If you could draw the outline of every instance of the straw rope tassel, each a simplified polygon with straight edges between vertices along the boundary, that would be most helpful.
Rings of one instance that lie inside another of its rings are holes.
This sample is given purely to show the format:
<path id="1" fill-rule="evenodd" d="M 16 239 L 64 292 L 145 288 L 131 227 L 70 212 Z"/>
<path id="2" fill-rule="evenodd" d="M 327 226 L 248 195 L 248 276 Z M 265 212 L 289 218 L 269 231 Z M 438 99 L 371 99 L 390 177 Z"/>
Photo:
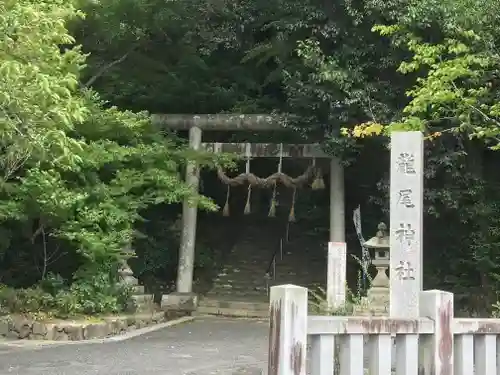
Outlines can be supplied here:
<path id="1" fill-rule="evenodd" d="M 276 215 L 276 191 L 277 185 L 275 181 L 274 184 L 273 193 L 272 197 L 269 211 L 268 216 L 271 217 L 275 217 Z"/>
<path id="2" fill-rule="evenodd" d="M 227 189 L 226 198 L 225 204 L 223 210 L 223 216 L 227 217 L 230 216 L 229 206 L 230 190 L 230 185 L 227 185 Z"/>
<path id="3" fill-rule="evenodd" d="M 296 193 L 296 191 L 298 190 L 294 187 L 292 195 L 292 200 L 291 207 L 288 219 L 289 222 L 294 222 L 296 221 L 295 212 Z"/>
<path id="4" fill-rule="evenodd" d="M 323 179 L 322 172 L 320 168 L 315 168 L 315 177 L 311 185 L 312 190 L 320 190 L 325 189 L 325 184 Z M 316 165 L 316 161 L 314 158 L 312 163 L 314 167 Z"/>
<path id="5" fill-rule="evenodd" d="M 276 215 L 276 209 L 277 203 L 276 199 L 277 189 L 277 183 L 276 181 L 274 182 L 273 193 L 270 208 L 268 216 L 271 217 L 275 217 Z M 282 172 L 283 152 L 283 144 L 280 144 L 279 157 L 278 169 L 278 173 Z"/>
<path id="6" fill-rule="evenodd" d="M 247 215 L 251 213 L 251 190 L 252 186 L 250 185 L 249 184 L 248 189 L 247 198 L 244 210 L 244 214 Z"/>
<path id="7" fill-rule="evenodd" d="M 251 192 L 252 186 L 253 185 L 249 184 L 246 202 L 244 209 L 244 215 L 247 215 L 251 213 Z M 246 145 L 246 171 L 247 177 L 250 173 L 250 145 L 248 142 Z"/>

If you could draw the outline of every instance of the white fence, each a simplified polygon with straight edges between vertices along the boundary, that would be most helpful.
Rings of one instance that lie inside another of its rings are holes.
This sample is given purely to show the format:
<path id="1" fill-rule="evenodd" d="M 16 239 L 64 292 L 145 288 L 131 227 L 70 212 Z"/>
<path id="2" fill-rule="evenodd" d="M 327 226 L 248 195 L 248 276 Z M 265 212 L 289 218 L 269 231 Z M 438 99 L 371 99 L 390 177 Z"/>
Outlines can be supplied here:
<path id="1" fill-rule="evenodd" d="M 498 358 L 500 347 L 497 343 L 500 336 L 500 319 L 458 319 L 453 316 L 453 293 L 436 290 L 420 292 L 420 319 L 400 319 L 384 317 L 308 316 L 308 293 L 306 288 L 290 285 L 271 287 L 270 302 L 270 327 L 268 375 L 391 375 L 500 375 L 500 364 Z"/>

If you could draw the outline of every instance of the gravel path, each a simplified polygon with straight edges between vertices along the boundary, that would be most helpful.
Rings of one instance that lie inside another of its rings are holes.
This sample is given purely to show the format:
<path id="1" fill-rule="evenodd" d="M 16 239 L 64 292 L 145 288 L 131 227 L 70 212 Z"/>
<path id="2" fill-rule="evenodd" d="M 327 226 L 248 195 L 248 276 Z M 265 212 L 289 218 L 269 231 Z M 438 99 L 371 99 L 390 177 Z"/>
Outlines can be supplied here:
<path id="1" fill-rule="evenodd" d="M 268 338 L 268 323 L 263 321 L 208 318 L 199 318 L 192 322 L 175 326 L 124 341 L 89 344 L 80 344 L 51 346 L 35 349 L 27 347 L 20 348 L 0 347 L 0 375 L 158 375 L 262 375 L 266 366 Z"/>

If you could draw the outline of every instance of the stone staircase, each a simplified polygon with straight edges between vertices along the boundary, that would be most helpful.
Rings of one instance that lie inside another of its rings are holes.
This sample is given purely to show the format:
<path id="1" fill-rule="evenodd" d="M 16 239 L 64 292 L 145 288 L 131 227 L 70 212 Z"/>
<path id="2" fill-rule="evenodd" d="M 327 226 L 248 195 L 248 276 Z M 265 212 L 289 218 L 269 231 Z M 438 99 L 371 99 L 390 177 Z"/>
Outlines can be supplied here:
<path id="1" fill-rule="evenodd" d="M 300 228 L 293 228 L 294 234 L 288 244 L 283 240 L 282 252 L 280 249 L 280 241 L 285 236 L 286 222 L 276 218 L 259 218 L 258 220 L 248 223 L 239 240 L 233 248 L 225 263 L 223 269 L 214 281 L 213 288 L 201 299 L 198 309 L 198 314 L 207 314 L 252 317 L 268 317 L 268 286 L 291 283 L 308 287 L 313 287 L 319 284 L 326 285 L 326 250 L 316 241 L 312 242 L 310 238 L 300 236 Z M 269 267 L 270 275 L 266 278 L 266 273 L 272 260 L 273 254 L 276 254 L 276 267 Z"/>
<path id="2" fill-rule="evenodd" d="M 272 285 L 289 284 L 293 284 L 314 289 L 318 287 L 326 287 L 327 254 L 326 243 L 322 244 L 308 238 L 300 236 L 285 244 L 282 259 L 280 254 L 277 254 L 276 261 L 276 270 L 274 279 L 272 281 Z"/>

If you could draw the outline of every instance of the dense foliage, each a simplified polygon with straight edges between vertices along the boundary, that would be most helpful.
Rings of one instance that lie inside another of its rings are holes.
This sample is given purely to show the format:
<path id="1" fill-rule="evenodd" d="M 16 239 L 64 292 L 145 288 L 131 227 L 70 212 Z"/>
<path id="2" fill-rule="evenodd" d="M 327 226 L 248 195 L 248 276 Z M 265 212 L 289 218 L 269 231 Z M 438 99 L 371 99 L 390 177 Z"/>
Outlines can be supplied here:
<path id="1" fill-rule="evenodd" d="M 120 110 L 103 102 L 97 93 L 80 85 L 80 73 L 85 66 L 86 57 L 67 30 L 67 23 L 84 15 L 70 3 L 55 0 L 39 1 L 4 1 L 0 6 L 0 32 L 3 36 L 0 45 L 0 77 L 1 139 L 0 215 L 2 236 L 0 255 L 2 265 L 1 282 L 16 287 L 28 287 L 40 281 L 47 297 L 43 303 L 66 313 L 95 313 L 119 310 L 122 291 L 115 288 L 117 272 L 122 260 L 131 256 L 131 244 L 134 239 L 134 224 L 141 219 L 141 212 L 152 205 L 176 203 L 193 193 L 182 181 L 179 168 L 187 158 L 200 157 L 203 164 L 211 159 L 186 153 L 175 139 L 152 127 L 147 115 Z M 3 289 L 3 303 L 11 306 L 16 304 L 8 289 Z M 192 196 L 203 206 L 210 208 L 214 205 L 202 197 Z"/>
<path id="2" fill-rule="evenodd" d="M 174 204 L 190 193 L 178 175 L 187 158 L 197 158 L 206 165 L 215 162 L 206 156 L 187 154 L 180 139 L 152 127 L 143 110 L 162 113 L 281 112 L 292 132 L 281 136 L 287 140 L 320 141 L 329 152 L 341 156 L 346 166 L 348 223 L 351 209 L 362 203 L 370 218 L 364 226 L 372 229 L 387 212 L 387 168 L 381 155 L 386 155 L 387 133 L 400 129 L 417 129 L 426 133 L 426 214 L 425 249 L 425 259 L 426 287 L 447 288 L 464 297 L 463 305 L 483 312 L 495 302 L 500 285 L 500 204 L 497 149 L 500 143 L 499 66 L 500 18 L 495 0 L 369 0 L 349 1 L 247 0 L 210 2 L 199 0 L 128 0 L 63 2 L 56 0 L 5 0 L 0 6 L 0 32 L 7 37 L 0 41 L 1 170 L 0 235 L 1 282 L 16 287 L 38 286 L 52 306 L 63 306 L 62 292 L 75 296 L 74 312 L 115 311 L 125 291 L 115 291 L 116 268 L 132 246 L 139 256 L 135 266 L 141 277 L 170 278 L 167 270 L 175 267 L 178 236 L 178 209 Z M 316 227 L 324 224 L 326 212 L 307 212 Z M 115 302 L 87 305 L 94 295 L 109 296 Z M 220 139 L 259 138 L 254 134 L 211 135 Z M 212 195 L 216 188 L 207 181 L 203 190 Z M 200 201 L 208 208 L 212 207 L 207 198 Z M 488 297 L 474 301 L 473 295 Z"/>

